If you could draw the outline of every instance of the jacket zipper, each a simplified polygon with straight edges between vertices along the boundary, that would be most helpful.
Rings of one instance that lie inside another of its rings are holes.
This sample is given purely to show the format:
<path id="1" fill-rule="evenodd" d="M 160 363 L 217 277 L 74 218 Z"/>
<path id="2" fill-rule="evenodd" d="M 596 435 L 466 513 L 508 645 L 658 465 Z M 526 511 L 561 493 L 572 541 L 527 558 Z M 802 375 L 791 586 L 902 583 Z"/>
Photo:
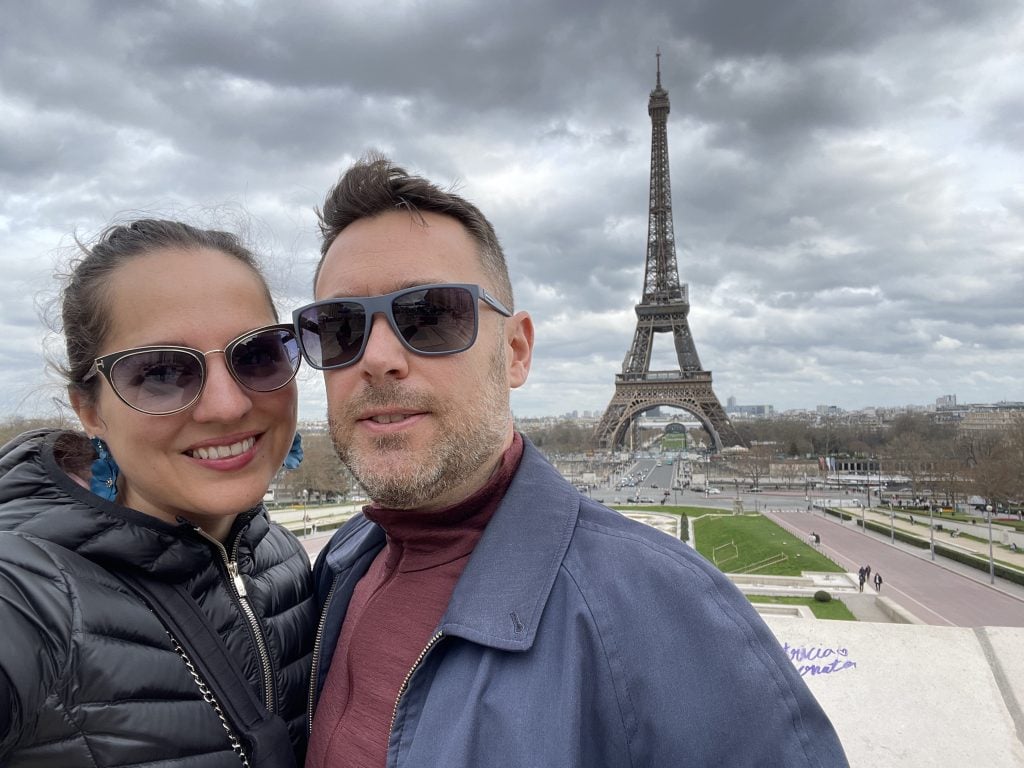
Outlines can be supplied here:
<path id="1" fill-rule="evenodd" d="M 407 673 L 403 681 L 397 694 L 389 727 L 389 741 L 394 726 L 401 700 L 408 688 L 409 683 L 413 675 L 429 652 L 443 637 L 443 632 L 437 631 L 430 639 L 425 647 L 424 647 Z"/>
<path id="2" fill-rule="evenodd" d="M 274 688 L 273 670 L 265 636 L 247 594 L 247 590 L 237 565 L 237 550 L 242 534 L 240 530 L 233 543 L 230 557 L 223 544 L 196 526 L 197 533 L 211 543 L 220 553 L 232 587 L 236 601 L 246 619 L 257 650 L 263 676 L 264 694 L 264 704 L 271 713 L 276 713 L 276 696 Z"/>
<path id="3" fill-rule="evenodd" d="M 322 638 L 331 602 L 341 575 L 335 577 L 325 599 L 315 636 L 312 656 L 311 669 L 308 697 L 307 735 L 311 735 L 312 731 L 313 716 L 315 708 L 315 698 L 320 654 L 322 649 Z"/>

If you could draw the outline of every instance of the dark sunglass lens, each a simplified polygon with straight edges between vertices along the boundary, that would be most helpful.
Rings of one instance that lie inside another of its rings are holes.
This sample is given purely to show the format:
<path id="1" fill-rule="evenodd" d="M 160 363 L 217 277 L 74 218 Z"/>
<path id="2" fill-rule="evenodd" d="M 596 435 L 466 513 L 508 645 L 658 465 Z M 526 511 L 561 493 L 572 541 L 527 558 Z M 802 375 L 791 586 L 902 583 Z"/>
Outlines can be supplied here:
<path id="1" fill-rule="evenodd" d="M 172 350 L 160 350 L 134 353 L 121 358 L 113 366 L 110 373 L 110 381 L 117 394 L 127 403 L 140 411 L 154 415 L 174 412 L 187 406 L 194 400 L 202 388 L 203 372 L 200 360 L 187 352 Z"/>
<path id="2" fill-rule="evenodd" d="M 290 329 L 273 329 L 263 331 L 235 343 L 230 352 L 230 365 L 238 381 L 253 391 L 268 392 L 281 388 L 291 380 L 297 371 L 299 363 L 299 354 L 298 343 L 294 334 Z"/>
<path id="3" fill-rule="evenodd" d="M 362 348 L 366 326 L 365 311 L 361 305 L 353 302 L 338 301 L 311 307 L 299 315 L 298 324 L 303 350 L 311 364 L 319 368 L 333 368 L 348 365 L 357 359 Z"/>
<path id="4" fill-rule="evenodd" d="M 393 301 L 392 309 L 398 330 L 410 347 L 422 353 L 451 353 L 465 350 L 471 345 L 475 337 L 477 320 L 476 303 L 470 290 L 459 287 L 438 287 L 409 292 L 398 297 Z"/>

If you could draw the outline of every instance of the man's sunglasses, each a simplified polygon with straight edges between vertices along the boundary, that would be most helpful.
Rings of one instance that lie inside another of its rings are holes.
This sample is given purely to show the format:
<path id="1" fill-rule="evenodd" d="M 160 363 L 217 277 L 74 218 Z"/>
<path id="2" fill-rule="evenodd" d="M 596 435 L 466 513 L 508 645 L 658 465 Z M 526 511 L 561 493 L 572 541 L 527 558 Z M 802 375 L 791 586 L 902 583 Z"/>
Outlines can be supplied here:
<path id="1" fill-rule="evenodd" d="M 228 370 L 240 385 L 257 392 L 270 392 L 284 387 L 296 376 L 301 360 L 298 345 L 293 327 L 284 323 L 251 330 L 231 341 L 225 348 L 202 352 L 193 348 L 177 346 L 148 346 L 120 351 L 97 358 L 83 381 L 87 381 L 98 373 L 102 374 L 120 400 L 133 409 L 149 415 L 169 415 L 186 409 L 198 401 L 204 388 L 207 375 L 206 356 L 217 353 L 224 354 Z"/>
<path id="2" fill-rule="evenodd" d="M 479 324 L 478 300 L 506 317 L 512 317 L 512 312 L 480 286 L 469 284 L 429 284 L 401 290 L 380 296 L 335 298 L 317 302 L 295 309 L 293 318 L 303 355 L 310 365 L 320 370 L 342 368 L 356 363 L 364 353 L 375 314 L 382 314 L 387 318 L 391 328 L 407 349 L 419 355 L 449 355 L 467 350 L 475 343 Z"/>

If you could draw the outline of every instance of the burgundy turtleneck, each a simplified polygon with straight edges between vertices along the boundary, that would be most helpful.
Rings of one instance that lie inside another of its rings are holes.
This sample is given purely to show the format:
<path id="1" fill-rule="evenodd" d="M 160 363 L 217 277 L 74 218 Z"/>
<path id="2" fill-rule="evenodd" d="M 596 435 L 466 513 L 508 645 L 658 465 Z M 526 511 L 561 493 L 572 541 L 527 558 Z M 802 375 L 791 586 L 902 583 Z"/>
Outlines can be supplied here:
<path id="1" fill-rule="evenodd" d="M 386 544 L 355 588 L 317 707 L 305 767 L 313 768 L 384 768 L 392 717 L 401 684 L 437 628 L 470 555 L 506 491 L 522 457 L 523 438 L 515 432 L 513 442 L 485 486 L 455 506 L 435 511 L 385 509 L 372 504 L 364 509 L 365 516 L 385 529 Z"/>

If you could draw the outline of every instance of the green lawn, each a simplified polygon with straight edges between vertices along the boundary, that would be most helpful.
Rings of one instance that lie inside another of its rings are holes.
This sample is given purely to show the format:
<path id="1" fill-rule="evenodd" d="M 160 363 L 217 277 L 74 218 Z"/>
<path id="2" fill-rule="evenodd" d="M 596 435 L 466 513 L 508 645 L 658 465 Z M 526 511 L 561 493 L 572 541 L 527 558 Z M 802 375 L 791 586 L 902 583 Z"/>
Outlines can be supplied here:
<path id="1" fill-rule="evenodd" d="M 682 535 L 687 536 L 687 515 L 696 518 L 694 524 L 698 551 L 711 561 L 711 548 L 732 541 L 739 557 L 718 567 L 727 572 L 739 570 L 748 565 L 784 552 L 789 559 L 757 572 L 773 575 L 798 576 L 804 571 L 840 572 L 844 570 L 818 553 L 814 548 L 788 533 L 761 515 L 726 515 L 706 516 L 721 511 L 700 507 L 669 506 L 665 505 L 625 506 L 615 505 L 620 509 L 671 513 L 683 515 Z M 747 595 L 750 602 L 808 605 L 817 618 L 856 621 L 855 617 L 841 601 L 834 598 L 828 603 L 820 603 L 810 598 L 787 596 Z"/>
<path id="2" fill-rule="evenodd" d="M 756 571 L 761 574 L 773 575 L 798 576 L 804 571 L 843 572 L 842 568 L 820 554 L 811 546 L 790 534 L 765 517 L 758 515 L 725 515 L 710 517 L 706 516 L 694 521 L 695 544 L 698 551 L 714 563 L 713 551 L 721 546 L 718 567 L 725 572 L 738 572 L 749 566 L 783 553 L 788 559 Z M 737 556 L 725 561 L 724 557 L 733 554 Z M 731 541 L 735 546 L 729 547 Z"/>
<path id="3" fill-rule="evenodd" d="M 752 603 L 759 603 L 793 605 L 807 605 L 818 619 L 827 619 L 851 621 L 857 620 L 841 600 L 835 599 L 827 603 L 818 602 L 811 598 L 788 596 L 754 595 L 746 595 Z"/>

